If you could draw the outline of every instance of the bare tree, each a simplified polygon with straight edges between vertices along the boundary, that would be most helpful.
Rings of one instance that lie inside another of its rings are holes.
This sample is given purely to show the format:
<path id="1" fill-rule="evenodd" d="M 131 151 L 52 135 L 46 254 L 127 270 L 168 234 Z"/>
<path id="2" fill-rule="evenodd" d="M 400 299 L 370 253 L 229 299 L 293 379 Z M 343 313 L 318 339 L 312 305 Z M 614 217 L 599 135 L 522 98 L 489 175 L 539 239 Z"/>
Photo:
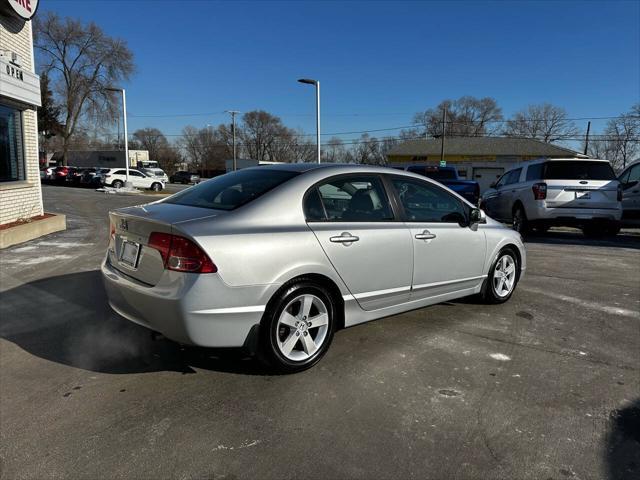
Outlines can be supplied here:
<path id="1" fill-rule="evenodd" d="M 322 159 L 324 162 L 337 163 L 341 163 L 345 161 L 346 154 L 346 150 L 343 142 L 340 138 L 336 137 L 332 137 L 322 149 Z"/>
<path id="2" fill-rule="evenodd" d="M 615 169 L 621 171 L 626 167 L 627 163 L 636 159 L 640 154 L 640 104 L 634 104 L 630 111 L 614 119 L 609 120 L 605 129 L 603 135 L 590 140 L 588 153 L 593 157 L 607 159 L 611 161 Z"/>
<path id="3" fill-rule="evenodd" d="M 385 153 L 381 149 L 382 140 L 379 140 L 375 137 L 371 137 L 365 132 L 354 145 L 352 151 L 353 158 L 356 163 L 376 165 L 386 165 L 387 162 Z"/>
<path id="4" fill-rule="evenodd" d="M 188 161 L 193 167 L 200 168 L 204 157 L 204 152 L 198 136 L 198 130 L 195 126 L 187 125 L 182 130 L 181 136 L 178 141 L 178 145 L 183 151 Z"/>
<path id="5" fill-rule="evenodd" d="M 495 99 L 489 97 L 477 98 L 470 96 L 464 96 L 456 100 L 447 99 L 440 103 L 435 109 L 431 108 L 414 116 L 414 123 L 423 124 L 426 135 L 434 137 L 442 134 L 442 127 L 443 111 L 446 107 L 446 136 L 481 136 L 498 131 L 500 127 L 496 124 L 503 119 L 502 112 Z"/>
<path id="6" fill-rule="evenodd" d="M 133 134 L 134 141 L 137 141 L 141 148 L 148 151 L 150 160 L 158 160 L 161 151 L 169 146 L 169 142 L 163 133 L 157 128 L 146 127 L 146 128 L 136 130 Z"/>
<path id="7" fill-rule="evenodd" d="M 245 113 L 242 118 L 242 124 L 237 134 L 241 140 L 245 152 L 248 157 L 259 161 L 295 161 L 295 148 L 298 143 L 296 139 L 296 132 L 286 127 L 282 122 L 280 118 L 265 111 L 260 110 Z"/>
<path id="8" fill-rule="evenodd" d="M 43 69 L 55 83 L 55 89 L 60 101 L 63 120 L 62 145 L 64 164 L 73 137 L 83 116 L 92 115 L 98 121 L 113 118 L 117 105 L 115 95 L 105 89 L 128 79 L 134 70 L 133 55 L 123 40 L 109 37 L 94 22 L 84 25 L 78 20 L 69 18 L 62 19 L 54 13 L 50 12 L 35 20 L 35 46 L 42 55 Z"/>
<path id="9" fill-rule="evenodd" d="M 552 105 L 547 103 L 536 105 L 530 105 L 526 108 L 515 113 L 511 119 L 507 122 L 504 131 L 505 135 L 520 137 L 537 139 L 546 143 L 551 143 L 566 139 L 570 139 L 578 134 L 578 129 L 574 123 L 568 119 L 566 111 L 561 107 Z"/>

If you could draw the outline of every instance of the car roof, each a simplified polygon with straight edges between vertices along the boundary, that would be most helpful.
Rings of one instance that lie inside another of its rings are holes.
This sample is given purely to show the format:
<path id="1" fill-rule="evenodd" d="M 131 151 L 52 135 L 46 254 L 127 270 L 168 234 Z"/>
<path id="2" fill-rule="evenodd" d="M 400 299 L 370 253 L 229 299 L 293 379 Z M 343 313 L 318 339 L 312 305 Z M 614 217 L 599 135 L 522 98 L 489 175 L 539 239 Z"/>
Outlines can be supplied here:
<path id="1" fill-rule="evenodd" d="M 288 163 L 276 164 L 262 165 L 245 168 L 245 170 L 268 170 L 287 171 L 303 173 L 306 172 L 321 169 L 332 169 L 337 170 L 353 168 L 357 169 L 360 168 L 364 169 L 371 168 L 375 169 L 384 168 L 379 166 L 362 164 L 336 163 L 322 163 L 309 162 L 305 163 Z"/>

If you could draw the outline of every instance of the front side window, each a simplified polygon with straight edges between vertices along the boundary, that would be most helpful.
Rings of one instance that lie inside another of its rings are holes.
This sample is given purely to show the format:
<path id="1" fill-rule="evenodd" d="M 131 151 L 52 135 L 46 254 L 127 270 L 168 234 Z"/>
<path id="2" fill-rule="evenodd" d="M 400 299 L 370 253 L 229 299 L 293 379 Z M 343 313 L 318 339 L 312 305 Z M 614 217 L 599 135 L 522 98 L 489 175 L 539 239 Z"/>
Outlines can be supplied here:
<path id="1" fill-rule="evenodd" d="M 167 203 L 222 210 L 232 210 L 250 202 L 297 175 L 297 172 L 277 170 L 255 169 L 245 169 L 219 176 L 173 195 L 166 200 Z"/>
<path id="2" fill-rule="evenodd" d="M 393 177 L 392 182 L 406 215 L 408 221 L 417 222 L 456 223 L 463 225 L 466 221 L 467 216 L 465 207 L 461 201 L 443 189 L 429 183 L 398 177 Z"/>
<path id="3" fill-rule="evenodd" d="M 304 208 L 308 221 L 362 222 L 369 222 L 390 221 L 394 219 L 388 198 L 381 180 L 378 176 L 368 175 L 352 175 L 334 178 L 320 184 L 314 188 L 317 194 L 312 190 L 306 195 Z"/>
<path id="4" fill-rule="evenodd" d="M 24 149 L 23 142 L 22 119 L 22 112 L 18 110 L 4 105 L 0 105 L 0 182 L 8 182 L 25 180 Z"/>
<path id="5" fill-rule="evenodd" d="M 511 171 L 508 175 L 506 182 L 507 185 L 517 183 L 519 183 L 519 181 L 522 169 L 518 167 L 518 169 Z"/>
<path id="6" fill-rule="evenodd" d="M 509 177 L 510 173 L 511 172 L 506 172 L 508 173 L 503 174 L 496 183 L 495 186 L 495 188 L 499 188 L 505 185 Z"/>

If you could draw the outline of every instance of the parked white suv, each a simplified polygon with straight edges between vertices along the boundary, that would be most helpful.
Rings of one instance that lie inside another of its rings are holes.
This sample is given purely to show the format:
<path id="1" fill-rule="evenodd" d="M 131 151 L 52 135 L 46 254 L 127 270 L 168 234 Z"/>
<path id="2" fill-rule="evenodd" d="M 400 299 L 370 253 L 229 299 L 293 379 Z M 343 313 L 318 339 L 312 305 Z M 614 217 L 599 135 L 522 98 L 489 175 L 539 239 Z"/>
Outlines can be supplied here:
<path id="1" fill-rule="evenodd" d="M 134 169 L 129 169 L 129 179 L 132 183 L 133 187 L 146 189 L 150 189 L 154 191 L 159 191 L 164 190 L 165 182 L 157 178 L 148 176 L 141 172 Z M 124 186 L 126 179 L 126 170 L 123 168 L 112 168 L 100 173 L 104 185 L 116 188 L 120 188 Z"/>
<path id="2" fill-rule="evenodd" d="M 589 159 L 548 159 L 524 163 L 508 171 L 482 195 L 481 206 L 489 216 L 505 222 L 513 222 L 513 228 L 524 235 L 532 228 L 544 233 L 550 226 L 573 226 L 581 228 L 586 236 L 615 235 L 620 231 L 622 188 L 609 162 L 605 160 Z"/>
<path id="3" fill-rule="evenodd" d="M 141 168 L 140 171 L 141 171 L 145 174 L 150 177 L 153 177 L 161 181 L 166 184 L 169 180 L 168 176 L 167 175 L 162 169 L 158 168 Z"/>

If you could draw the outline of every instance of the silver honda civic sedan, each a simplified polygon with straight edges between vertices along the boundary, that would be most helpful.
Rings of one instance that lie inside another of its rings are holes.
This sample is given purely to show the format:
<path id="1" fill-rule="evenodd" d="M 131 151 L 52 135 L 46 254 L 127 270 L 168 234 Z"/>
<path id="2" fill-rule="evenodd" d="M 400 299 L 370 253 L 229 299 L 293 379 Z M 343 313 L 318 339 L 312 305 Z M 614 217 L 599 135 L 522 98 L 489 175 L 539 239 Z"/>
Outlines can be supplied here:
<path id="1" fill-rule="evenodd" d="M 370 166 L 323 164 L 283 164 L 245 169 L 209 180 L 159 201 L 145 205 L 120 209 L 110 213 L 110 241 L 102 270 L 110 305 L 118 314 L 180 343 L 211 347 L 247 347 L 275 369 L 286 372 L 300 371 L 317 363 L 326 352 L 337 329 L 474 294 L 487 303 L 502 303 L 509 299 L 526 268 L 525 249 L 519 234 L 505 227 L 441 184 L 409 172 Z"/>

